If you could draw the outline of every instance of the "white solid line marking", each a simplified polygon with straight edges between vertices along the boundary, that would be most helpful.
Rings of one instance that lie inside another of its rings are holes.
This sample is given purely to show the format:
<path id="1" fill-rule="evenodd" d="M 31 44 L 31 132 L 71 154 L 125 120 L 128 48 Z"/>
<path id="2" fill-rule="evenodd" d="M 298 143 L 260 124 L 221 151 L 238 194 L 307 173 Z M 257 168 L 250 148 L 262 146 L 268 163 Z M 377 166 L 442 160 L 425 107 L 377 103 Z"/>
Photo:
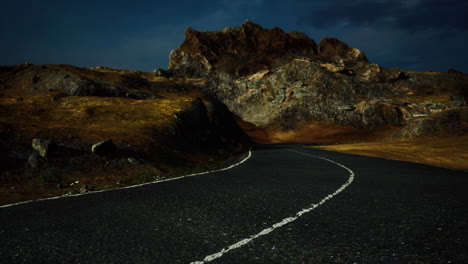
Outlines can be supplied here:
<path id="1" fill-rule="evenodd" d="M 251 149 L 250 147 L 247 157 L 239 162 L 228 167 L 216 170 L 197 173 L 181 176 L 173 178 L 156 181 L 135 185 L 128 186 L 115 189 L 109 189 L 83 193 L 68 195 L 51 197 L 47 198 L 19 202 L 5 205 L 1 205 L 0 208 L 4 208 L 24 204 L 34 202 L 44 201 L 49 200 L 53 200 L 63 198 L 73 197 L 91 194 L 99 193 L 109 191 L 114 191 L 123 189 L 127 189 L 134 188 L 146 185 L 159 183 L 163 182 L 172 181 L 184 178 L 202 175 L 212 173 L 224 171 L 231 169 L 247 161 L 251 156 Z"/>
<path id="2" fill-rule="evenodd" d="M 343 168 L 349 172 L 349 176 L 348 181 L 335 191 L 334 193 L 330 194 L 324 198 L 317 204 L 311 204 L 310 207 L 303 209 L 291 217 L 286 218 L 279 222 L 274 224 L 270 227 L 263 230 L 258 233 L 229 246 L 228 248 L 224 248 L 219 252 L 207 256 L 201 261 L 194 261 L 189 264 L 203 264 L 214 260 L 221 257 L 224 254 L 230 251 L 241 247 L 249 243 L 255 239 L 268 234 L 272 232 L 276 229 L 281 227 L 296 220 L 301 216 L 313 210 L 335 196 L 341 192 L 346 188 L 353 182 L 355 174 L 352 170 L 345 166 L 339 163 L 329 159 L 314 155 L 292 150 L 288 150 L 290 151 L 328 161 L 337 165 Z"/>

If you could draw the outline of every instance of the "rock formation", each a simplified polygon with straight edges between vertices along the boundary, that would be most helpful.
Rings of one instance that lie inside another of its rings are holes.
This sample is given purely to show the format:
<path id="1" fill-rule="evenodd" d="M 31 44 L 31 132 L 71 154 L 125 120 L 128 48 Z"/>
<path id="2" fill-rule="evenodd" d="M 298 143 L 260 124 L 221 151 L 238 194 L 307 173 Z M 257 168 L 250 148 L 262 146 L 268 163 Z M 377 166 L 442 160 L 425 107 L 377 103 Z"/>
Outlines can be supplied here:
<path id="1" fill-rule="evenodd" d="M 170 54 L 169 70 L 182 75 L 206 78 L 206 85 L 199 87 L 205 92 L 227 105 L 230 110 L 241 119 L 260 128 L 266 129 L 273 127 L 285 131 L 293 131 L 299 129 L 305 123 L 323 122 L 368 131 L 393 127 L 402 127 L 413 122 L 415 115 L 423 114 L 430 115 L 440 110 L 466 106 L 468 75 L 464 74 L 432 73 L 409 72 L 401 69 L 385 69 L 376 64 L 369 62 L 363 52 L 333 38 L 324 38 L 318 45 L 304 34 L 297 32 L 285 33 L 280 28 L 266 29 L 247 20 L 241 27 L 233 27 L 214 32 L 198 31 L 188 27 L 185 41 Z"/>

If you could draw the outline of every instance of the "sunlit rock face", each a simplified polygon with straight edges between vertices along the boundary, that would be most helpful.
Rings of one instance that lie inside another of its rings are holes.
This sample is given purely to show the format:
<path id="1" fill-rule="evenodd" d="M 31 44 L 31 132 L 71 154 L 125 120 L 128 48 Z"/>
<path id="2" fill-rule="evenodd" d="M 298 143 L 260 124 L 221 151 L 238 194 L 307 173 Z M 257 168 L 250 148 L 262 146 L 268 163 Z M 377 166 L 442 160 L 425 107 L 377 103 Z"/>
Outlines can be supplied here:
<path id="1" fill-rule="evenodd" d="M 244 121 L 261 128 L 273 127 L 286 131 L 298 130 L 304 124 L 318 122 L 327 123 L 364 131 L 370 131 L 391 128 L 400 128 L 414 121 L 415 117 L 422 114 L 427 115 L 446 109 L 466 106 L 468 79 L 467 74 L 427 73 L 410 72 L 400 69 L 385 69 L 374 63 L 369 62 L 364 53 L 335 38 L 325 38 L 318 44 L 301 32 L 284 33 L 280 28 L 266 29 L 247 20 L 241 27 L 232 27 L 217 31 L 198 31 L 187 28 L 185 41 L 170 54 L 169 69 L 182 75 L 202 77 L 206 78 L 206 85 L 200 88 L 226 104 L 230 110 Z"/>

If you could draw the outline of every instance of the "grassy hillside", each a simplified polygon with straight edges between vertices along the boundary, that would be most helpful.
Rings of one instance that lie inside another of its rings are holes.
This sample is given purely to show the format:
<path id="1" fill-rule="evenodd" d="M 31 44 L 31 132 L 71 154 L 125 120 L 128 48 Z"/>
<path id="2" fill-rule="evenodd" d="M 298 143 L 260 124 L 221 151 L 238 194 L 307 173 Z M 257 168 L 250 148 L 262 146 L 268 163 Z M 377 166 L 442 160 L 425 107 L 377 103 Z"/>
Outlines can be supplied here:
<path id="1" fill-rule="evenodd" d="M 0 127 L 1 131 L 12 130 L 18 135 L 30 138 L 59 138 L 63 140 L 79 142 L 95 142 L 111 137 L 118 145 L 131 144 L 151 144 L 156 140 L 155 135 L 174 122 L 175 116 L 180 111 L 189 106 L 194 99 L 186 95 L 181 95 L 155 100 L 135 100 L 126 98 L 110 97 L 89 97 L 65 96 L 57 92 L 51 92 L 44 94 L 24 96 L 20 99 L 11 97 L 0 97 Z"/>
<path id="2" fill-rule="evenodd" d="M 213 120 L 226 113 L 202 110 L 212 102 L 207 99 L 199 100 L 204 94 L 192 88 L 204 83 L 202 79 L 195 79 L 158 77 L 146 72 L 122 70 L 100 67 L 93 69 L 80 68 L 68 65 L 40 65 L 0 67 L 0 145 L 2 164 L 0 172 L 0 204 L 34 199 L 114 188 L 165 179 L 196 172 L 209 170 L 223 165 L 227 159 L 243 150 L 243 145 L 231 134 L 224 134 L 222 129 L 211 133 L 207 139 L 204 135 L 205 131 L 218 128 L 213 123 L 223 125 L 223 120 Z M 71 96 L 66 94 L 66 86 L 89 85 L 100 86 L 111 91 L 118 91 L 115 96 Z M 34 138 L 51 140 L 57 150 L 53 155 L 39 158 L 39 165 L 33 166 L 30 159 L 36 153 L 31 143 Z M 116 145 L 116 152 L 104 156 L 91 153 L 91 146 L 108 138 Z M 224 148 L 216 145 L 222 138 L 231 142 L 234 147 Z M 145 99 L 138 99 L 128 95 L 135 91 L 140 92 Z"/>

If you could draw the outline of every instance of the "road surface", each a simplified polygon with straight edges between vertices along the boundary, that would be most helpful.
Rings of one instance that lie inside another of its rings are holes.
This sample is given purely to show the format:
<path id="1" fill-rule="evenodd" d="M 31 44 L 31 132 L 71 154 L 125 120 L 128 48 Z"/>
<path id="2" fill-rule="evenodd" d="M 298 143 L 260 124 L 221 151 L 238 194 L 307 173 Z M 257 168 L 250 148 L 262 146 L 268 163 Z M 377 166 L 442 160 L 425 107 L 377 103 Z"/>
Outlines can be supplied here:
<path id="1" fill-rule="evenodd" d="M 40 201 L 0 208 L 0 263 L 250 263 L 468 263 L 467 244 L 468 198 L 468 173 L 417 164 L 310 149 L 292 145 L 277 146 L 256 146 L 248 160 L 229 170 L 137 187 L 45 201 Z"/>

